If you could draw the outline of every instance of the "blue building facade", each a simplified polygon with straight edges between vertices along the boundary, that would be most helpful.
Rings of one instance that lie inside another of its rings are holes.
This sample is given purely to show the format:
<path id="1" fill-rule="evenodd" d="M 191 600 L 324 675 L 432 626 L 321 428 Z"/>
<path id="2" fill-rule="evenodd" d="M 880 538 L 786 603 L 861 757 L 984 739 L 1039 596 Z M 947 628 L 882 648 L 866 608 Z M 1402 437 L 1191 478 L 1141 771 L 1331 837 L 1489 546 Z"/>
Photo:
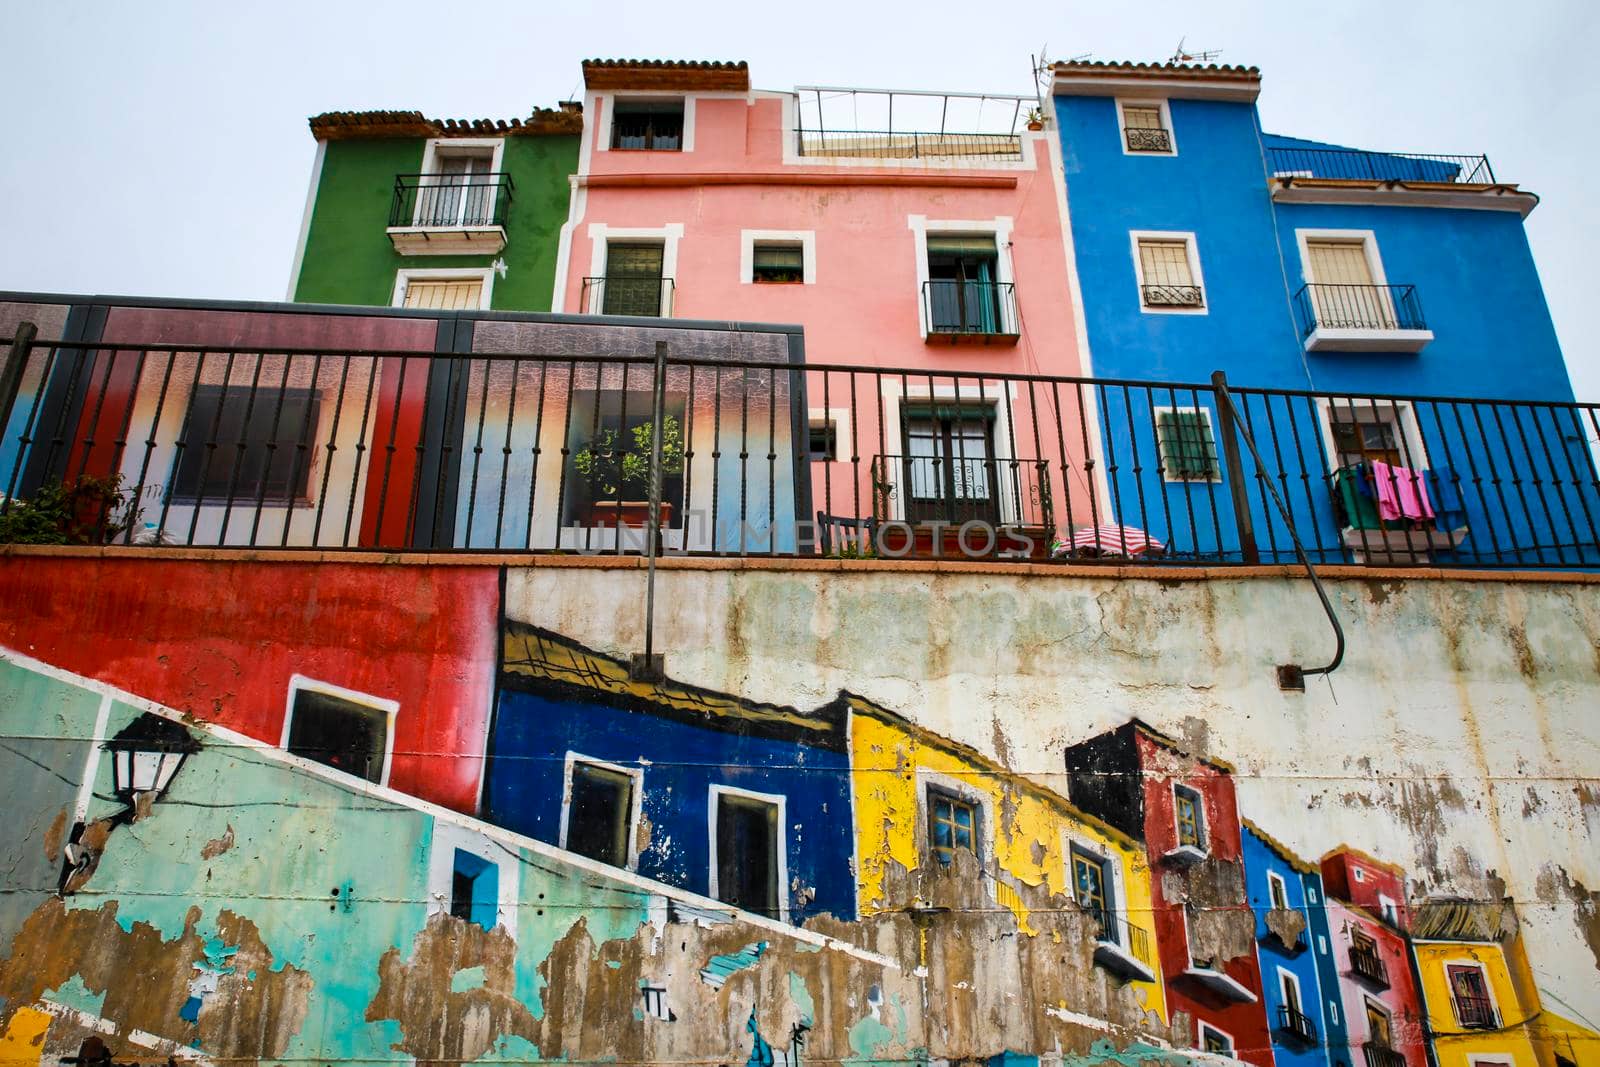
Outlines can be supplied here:
<path id="1" fill-rule="evenodd" d="M 750 702 L 672 682 L 632 682 L 626 665 L 548 631 L 509 620 L 502 629 L 505 653 L 488 749 L 483 801 L 484 818 L 514 831 L 740 908 L 797 923 L 824 912 L 846 920 L 855 918 L 852 805 L 844 709 L 838 705 L 810 713 Z"/>
<path id="2" fill-rule="evenodd" d="M 1247 898 L 1255 916 L 1257 954 L 1262 977 L 1263 1000 L 1272 1037 L 1274 1063 L 1281 1067 L 1342 1067 L 1328 1058 L 1346 1051 L 1347 1032 L 1340 1008 L 1336 969 L 1332 955 L 1320 878 L 1316 868 L 1300 860 L 1249 820 L 1242 820 L 1242 848 Z"/>
<path id="3" fill-rule="evenodd" d="M 1369 152 L 1262 132 L 1256 107 L 1261 75 L 1252 68 L 1076 63 L 1056 66 L 1053 89 L 1090 374 L 1129 383 L 1100 392 L 1100 426 L 1108 502 L 1120 522 L 1146 528 L 1180 554 L 1250 556 L 1235 508 L 1233 479 L 1248 482 L 1254 542 L 1263 560 L 1293 559 L 1290 533 L 1266 486 L 1276 490 L 1313 558 L 1325 562 L 1419 560 L 1590 565 L 1600 561 L 1600 503 L 1587 414 L 1570 407 L 1571 387 L 1523 227 L 1537 197 L 1495 178 L 1487 159 Z M 1260 464 L 1242 442 L 1238 471 L 1231 469 L 1223 440 L 1231 413 L 1258 448 Z M 1236 406 L 1225 414 L 1211 376 L 1224 371 Z M 1493 404 L 1451 403 L 1451 397 L 1481 398 Z"/>

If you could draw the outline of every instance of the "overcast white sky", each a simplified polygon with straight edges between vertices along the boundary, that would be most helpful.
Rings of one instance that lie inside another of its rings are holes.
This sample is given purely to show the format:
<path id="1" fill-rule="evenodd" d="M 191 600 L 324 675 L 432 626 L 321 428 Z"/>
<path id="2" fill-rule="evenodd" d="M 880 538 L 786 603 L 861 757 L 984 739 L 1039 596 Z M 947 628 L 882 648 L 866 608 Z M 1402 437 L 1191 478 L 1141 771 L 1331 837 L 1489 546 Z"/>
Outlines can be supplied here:
<path id="1" fill-rule="evenodd" d="M 0 156 L 0 289 L 276 300 L 285 294 L 314 147 L 304 119 L 325 109 L 419 109 L 431 116 L 510 118 L 577 93 L 584 57 L 746 59 L 760 88 L 815 84 L 1027 92 L 1030 54 L 1046 47 L 1051 58 L 1166 60 L 1181 37 L 1194 49 L 1222 49 L 1221 62 L 1258 65 L 1265 76 L 1260 108 L 1267 130 L 1378 149 L 1488 154 L 1499 179 L 1521 183 L 1544 198 L 1527 226 L 1580 400 L 1600 400 L 1600 321 L 1591 249 L 1600 243 L 1595 117 L 1599 112 L 1600 1 L 1592 0 L 1345 0 L 1303 3 L 1245 0 L 880 4 L 858 1 L 521 4 L 430 2 L 85 3 L 0 0 L 0 39 L 9 43 L 0 71 L 12 147 Z"/>

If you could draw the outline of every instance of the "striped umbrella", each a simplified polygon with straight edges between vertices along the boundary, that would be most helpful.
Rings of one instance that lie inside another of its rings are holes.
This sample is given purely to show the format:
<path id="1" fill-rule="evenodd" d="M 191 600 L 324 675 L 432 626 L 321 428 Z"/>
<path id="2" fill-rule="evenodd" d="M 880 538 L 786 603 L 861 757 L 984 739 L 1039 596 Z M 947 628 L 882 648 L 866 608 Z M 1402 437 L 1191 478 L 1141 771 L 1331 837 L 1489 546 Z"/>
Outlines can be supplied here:
<path id="1" fill-rule="evenodd" d="M 1074 531 L 1069 546 L 1071 551 L 1082 555 L 1136 557 L 1147 554 L 1160 554 L 1166 547 L 1139 528 L 1112 523 L 1105 523 L 1094 527 L 1087 527 Z"/>

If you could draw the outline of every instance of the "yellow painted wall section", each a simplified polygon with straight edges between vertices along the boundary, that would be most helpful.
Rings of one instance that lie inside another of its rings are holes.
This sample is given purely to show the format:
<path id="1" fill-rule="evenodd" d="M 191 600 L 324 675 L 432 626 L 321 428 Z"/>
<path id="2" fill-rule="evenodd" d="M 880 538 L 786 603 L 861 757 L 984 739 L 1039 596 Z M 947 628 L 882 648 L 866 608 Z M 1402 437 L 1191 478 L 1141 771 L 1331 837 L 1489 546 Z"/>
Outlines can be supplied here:
<path id="1" fill-rule="evenodd" d="M 906 903 L 886 899 L 885 875 L 893 863 L 914 871 L 922 862 L 926 829 L 920 795 L 929 783 L 953 782 L 983 799 L 986 810 L 980 838 L 995 867 L 1022 883 L 1071 897 L 1068 850 L 1072 840 L 1115 859 L 1120 869 L 1120 898 L 1115 905 L 1132 926 L 1144 931 L 1149 948 L 1145 962 L 1156 974 L 1156 982 L 1133 982 L 1146 1008 L 1167 1019 L 1159 964 L 1154 951 L 1150 868 L 1142 845 L 1072 807 L 1066 800 L 983 761 L 951 751 L 955 745 L 931 743 L 913 728 L 854 710 L 851 717 L 852 777 L 856 823 L 860 914 L 867 915 Z M 1022 901 L 1000 881 L 996 901 L 1017 913 L 1020 929 L 1030 933 Z"/>
<path id="2" fill-rule="evenodd" d="M 1535 1029 L 1535 1043 L 1540 1053 L 1541 1063 L 1556 1064 L 1558 1056 L 1579 1067 L 1600 1067 L 1600 1033 L 1546 1008 L 1540 1014 Z"/>
<path id="3" fill-rule="evenodd" d="M 1414 945 L 1431 1030 L 1434 1034 L 1439 1067 L 1470 1067 L 1475 1056 L 1512 1061 L 1516 1067 L 1539 1067 L 1543 1061 L 1536 1055 L 1531 1035 L 1539 1006 L 1525 1004 L 1519 997 L 1501 946 L 1486 942 L 1421 942 Z M 1481 963 L 1500 1023 L 1498 1030 L 1464 1029 L 1456 1017 L 1447 972 L 1449 964 Z"/>
<path id="4" fill-rule="evenodd" d="M 0 1036 L 0 1067 L 38 1067 L 45 1037 L 52 1020 L 51 1015 L 30 1007 L 22 1007 L 16 1011 L 8 1027 Z"/>

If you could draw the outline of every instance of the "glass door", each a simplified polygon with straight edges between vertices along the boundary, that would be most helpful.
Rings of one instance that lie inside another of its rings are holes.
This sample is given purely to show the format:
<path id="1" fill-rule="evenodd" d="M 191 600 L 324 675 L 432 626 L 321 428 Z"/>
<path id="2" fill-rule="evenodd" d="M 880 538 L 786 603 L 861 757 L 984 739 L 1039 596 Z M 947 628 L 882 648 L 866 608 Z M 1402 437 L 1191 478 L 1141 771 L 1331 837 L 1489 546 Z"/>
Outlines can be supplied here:
<path id="1" fill-rule="evenodd" d="M 997 525 L 999 512 L 992 444 L 992 420 L 976 412 L 965 412 L 959 415 L 938 413 L 911 417 L 906 421 L 905 440 L 906 519 L 910 522 L 945 521 L 958 524 L 975 519 Z"/>

